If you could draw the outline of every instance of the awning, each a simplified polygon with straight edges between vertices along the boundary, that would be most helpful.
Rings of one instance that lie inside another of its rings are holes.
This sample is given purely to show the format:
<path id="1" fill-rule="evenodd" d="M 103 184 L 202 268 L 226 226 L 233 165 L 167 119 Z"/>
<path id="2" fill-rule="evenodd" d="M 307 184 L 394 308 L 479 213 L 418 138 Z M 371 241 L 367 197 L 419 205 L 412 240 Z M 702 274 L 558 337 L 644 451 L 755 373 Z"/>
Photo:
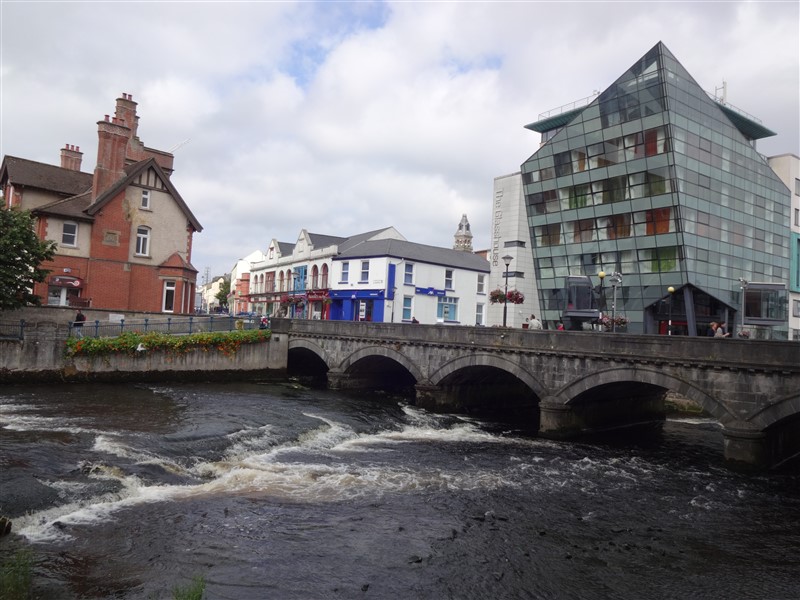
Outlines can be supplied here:
<path id="1" fill-rule="evenodd" d="M 49 285 L 63 287 L 67 287 L 77 289 L 83 288 L 85 283 L 84 280 L 76 277 L 60 275 L 50 277 Z"/>

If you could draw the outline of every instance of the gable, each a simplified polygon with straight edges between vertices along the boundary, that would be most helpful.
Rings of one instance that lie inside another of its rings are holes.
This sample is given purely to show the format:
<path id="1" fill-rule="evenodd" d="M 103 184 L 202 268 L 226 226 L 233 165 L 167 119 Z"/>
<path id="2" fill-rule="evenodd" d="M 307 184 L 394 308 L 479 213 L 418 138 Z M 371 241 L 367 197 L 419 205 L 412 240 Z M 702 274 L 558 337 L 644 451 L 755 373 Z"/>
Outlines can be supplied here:
<path id="1" fill-rule="evenodd" d="M 154 185 L 163 186 L 163 192 L 169 194 L 183 213 L 190 225 L 198 232 L 202 231 L 202 227 L 172 183 L 155 160 L 151 158 L 125 167 L 126 175 L 109 188 L 99 195 L 89 207 L 86 212 L 92 216 L 96 214 L 121 191 L 133 184 L 139 186 L 143 185 L 135 182 L 150 182 Z"/>
<path id="2" fill-rule="evenodd" d="M 525 126 L 529 129 L 543 133 L 561 127 L 533 156 L 539 159 L 572 149 L 570 141 L 578 137 L 591 141 L 601 141 L 599 131 L 617 126 L 624 128 L 625 123 L 652 118 L 664 113 L 663 125 L 674 121 L 676 115 L 696 122 L 689 104 L 702 106 L 701 110 L 705 118 L 715 120 L 710 129 L 724 130 L 729 137 L 738 138 L 744 143 L 776 134 L 758 122 L 710 97 L 660 41 L 627 70 L 614 82 L 585 107 L 566 111 Z"/>

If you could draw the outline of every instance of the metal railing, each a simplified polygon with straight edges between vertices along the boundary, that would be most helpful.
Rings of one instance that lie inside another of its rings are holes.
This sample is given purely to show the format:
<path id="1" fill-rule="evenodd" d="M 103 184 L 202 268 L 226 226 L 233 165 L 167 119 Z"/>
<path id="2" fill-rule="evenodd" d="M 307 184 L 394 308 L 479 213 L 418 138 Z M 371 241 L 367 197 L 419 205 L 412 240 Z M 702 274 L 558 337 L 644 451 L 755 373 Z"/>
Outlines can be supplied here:
<path id="1" fill-rule="evenodd" d="M 151 319 L 147 318 L 113 321 L 85 321 L 81 326 L 72 321 L 61 325 L 49 324 L 48 333 L 57 336 L 59 331 L 68 337 L 115 337 L 127 332 L 145 333 L 158 332 L 170 335 L 184 335 L 203 332 L 220 332 L 257 329 L 261 327 L 261 319 L 256 316 L 211 315 L 207 316 L 171 317 L 164 319 Z M 0 322 L 0 339 L 15 340 L 24 340 L 26 336 L 39 335 L 41 331 L 41 324 L 29 323 L 24 320 Z"/>

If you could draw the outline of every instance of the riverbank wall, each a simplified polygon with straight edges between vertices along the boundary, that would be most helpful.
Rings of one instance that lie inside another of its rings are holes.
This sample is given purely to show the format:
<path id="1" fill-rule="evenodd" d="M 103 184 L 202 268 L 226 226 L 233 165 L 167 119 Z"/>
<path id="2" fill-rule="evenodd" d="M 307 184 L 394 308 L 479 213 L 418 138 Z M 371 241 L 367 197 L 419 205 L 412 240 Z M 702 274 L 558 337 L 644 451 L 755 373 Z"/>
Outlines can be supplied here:
<path id="1" fill-rule="evenodd" d="M 100 356 L 67 356 L 65 351 L 67 338 L 63 327 L 51 322 L 39 322 L 34 329 L 27 329 L 24 339 L 0 339 L 0 383 L 40 383 L 74 381 L 110 381 L 206 380 L 285 377 L 288 353 L 288 335 L 273 329 L 271 338 L 266 342 L 241 345 L 235 353 L 227 355 L 215 349 L 196 348 L 179 354 L 161 351 L 143 350 L 134 354 L 112 354 Z"/>

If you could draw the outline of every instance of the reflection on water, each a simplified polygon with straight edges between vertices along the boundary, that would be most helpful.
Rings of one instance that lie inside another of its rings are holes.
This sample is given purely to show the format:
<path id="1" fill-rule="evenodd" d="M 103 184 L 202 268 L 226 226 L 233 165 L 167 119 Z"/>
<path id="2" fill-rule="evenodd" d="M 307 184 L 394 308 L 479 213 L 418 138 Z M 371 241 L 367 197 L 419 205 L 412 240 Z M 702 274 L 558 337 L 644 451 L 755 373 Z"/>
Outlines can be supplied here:
<path id="1" fill-rule="evenodd" d="M 662 432 L 644 437 L 573 443 L 540 440 L 499 425 L 453 415 L 434 415 L 386 398 L 353 398 L 336 393 L 275 384 L 215 384 L 166 386 L 90 385 L 55 388 L 13 387 L 0 394 L 0 513 L 13 517 L 15 535 L 1 541 L 0 552 L 31 544 L 37 556 L 37 588 L 45 598 L 166 598 L 173 586 L 203 574 L 209 598 L 583 598 L 794 597 L 800 560 L 800 497 L 797 474 L 740 475 L 723 468 L 719 426 L 703 418 L 668 421 Z"/>

